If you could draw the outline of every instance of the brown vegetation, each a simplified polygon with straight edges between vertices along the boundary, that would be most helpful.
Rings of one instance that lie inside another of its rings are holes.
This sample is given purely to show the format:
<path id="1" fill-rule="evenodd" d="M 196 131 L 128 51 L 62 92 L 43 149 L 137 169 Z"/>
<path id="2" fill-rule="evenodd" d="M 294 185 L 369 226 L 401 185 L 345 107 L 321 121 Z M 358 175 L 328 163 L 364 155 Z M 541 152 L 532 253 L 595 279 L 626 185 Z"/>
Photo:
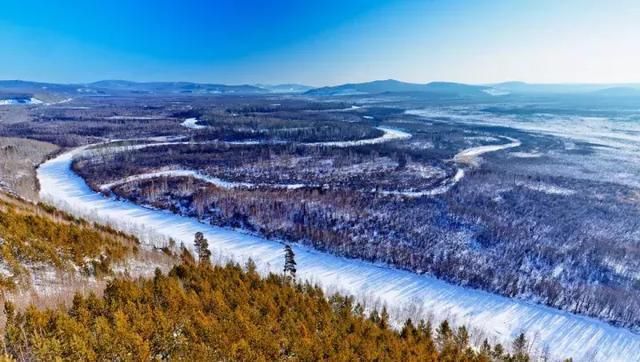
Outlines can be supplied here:
<path id="1" fill-rule="evenodd" d="M 105 285 L 105 278 L 109 279 L 116 275 L 129 275 L 134 276 L 151 275 L 155 266 L 167 271 L 174 262 L 173 258 L 160 252 L 146 249 L 140 246 L 137 239 L 104 226 L 92 224 L 64 213 L 45 205 L 37 205 L 0 193 L 0 293 L 2 299 L 13 300 L 20 308 L 32 303 L 44 306 L 53 306 L 70 301 L 75 293 L 101 292 Z"/>
<path id="2" fill-rule="evenodd" d="M 153 279 L 135 281 L 118 279 L 110 283 L 101 298 L 94 295 L 75 297 L 71 307 L 49 310 L 30 308 L 23 313 L 16 313 L 11 304 L 6 304 L 7 324 L 4 339 L 4 353 L 19 360 L 51 360 L 58 359 L 79 361 L 116 360 L 144 361 L 148 360 L 267 361 L 291 359 L 298 361 L 334 360 L 397 361 L 528 361 L 526 340 L 523 335 L 515 341 L 510 355 L 501 345 L 491 346 L 486 342 L 478 349 L 470 348 L 468 331 L 463 327 L 454 330 L 445 321 L 434 331 L 429 323 L 407 321 L 400 331 L 390 329 L 387 311 L 373 311 L 366 318 L 363 305 L 355 304 L 351 298 L 336 295 L 326 298 L 318 287 L 307 284 L 293 284 L 288 277 L 276 275 L 260 278 L 251 262 L 244 269 L 232 264 L 222 267 L 205 264 L 197 266 L 190 255 L 183 254 L 183 264 L 173 268 L 167 276 L 158 271 Z"/>

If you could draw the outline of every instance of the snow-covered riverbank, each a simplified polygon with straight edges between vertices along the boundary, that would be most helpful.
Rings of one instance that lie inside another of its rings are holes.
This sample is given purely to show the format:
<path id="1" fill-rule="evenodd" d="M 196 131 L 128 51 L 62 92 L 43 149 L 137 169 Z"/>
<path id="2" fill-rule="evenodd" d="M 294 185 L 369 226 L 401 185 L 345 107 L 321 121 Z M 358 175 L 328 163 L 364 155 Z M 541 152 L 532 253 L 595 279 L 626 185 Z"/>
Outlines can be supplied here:
<path id="1" fill-rule="evenodd" d="M 454 156 L 454 161 L 458 163 L 474 165 L 476 164 L 477 157 L 483 154 L 502 150 L 521 146 L 521 142 L 519 140 L 509 137 L 503 137 L 511 142 L 509 143 L 494 145 L 487 145 L 474 147 L 466 149 L 460 152 Z"/>
<path id="2" fill-rule="evenodd" d="M 432 314 L 437 318 L 449 318 L 485 331 L 488 335 L 508 344 L 516 334 L 524 331 L 540 346 L 548 345 L 550 353 L 557 357 L 571 356 L 576 360 L 627 361 L 640 355 L 640 336 L 625 329 L 614 327 L 600 321 L 541 306 L 449 284 L 433 278 L 391 268 L 334 256 L 295 245 L 294 249 L 299 268 L 299 279 L 318 282 L 328 291 L 338 290 L 353 294 L 359 299 L 378 300 L 392 307 L 405 307 L 425 316 Z M 249 257 L 254 259 L 262 272 L 272 271 L 279 272 L 283 265 L 282 244 L 236 231 L 203 224 L 194 219 L 180 216 L 165 211 L 148 209 L 129 202 L 107 198 L 91 190 L 81 178 L 70 170 L 74 150 L 44 163 L 38 170 L 42 199 L 71 213 L 96 221 L 109 223 L 121 230 L 132 233 L 146 241 L 158 241 L 169 237 L 192 246 L 193 234 L 198 231 L 204 232 L 215 256 L 233 259 L 242 263 Z"/>
<path id="3" fill-rule="evenodd" d="M 412 137 L 412 135 L 406 132 L 395 129 L 383 127 L 376 127 L 385 133 L 381 136 L 376 138 L 348 141 L 332 141 L 328 142 L 306 143 L 309 145 L 315 145 L 331 147 L 349 147 L 365 145 L 369 145 L 383 143 L 395 140 L 399 140 L 408 139 Z"/>

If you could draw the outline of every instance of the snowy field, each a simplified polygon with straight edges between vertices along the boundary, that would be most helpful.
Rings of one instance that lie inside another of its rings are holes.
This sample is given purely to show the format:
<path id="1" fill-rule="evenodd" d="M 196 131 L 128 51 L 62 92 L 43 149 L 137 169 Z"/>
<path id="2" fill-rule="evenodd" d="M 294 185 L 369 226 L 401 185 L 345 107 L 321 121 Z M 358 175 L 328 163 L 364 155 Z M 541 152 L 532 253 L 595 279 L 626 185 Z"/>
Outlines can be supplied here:
<path id="1" fill-rule="evenodd" d="M 599 116 L 588 116 L 576 114 L 557 114 L 545 113 L 517 114 L 517 109 L 503 113 L 494 113 L 484 110 L 482 105 L 470 105 L 466 106 L 436 107 L 406 110 L 406 114 L 420 117 L 429 121 L 437 119 L 471 125 L 507 127 L 533 134 L 554 136 L 565 141 L 565 151 L 572 151 L 578 142 L 594 154 L 573 155 L 565 153 L 561 155 L 562 161 L 575 164 L 578 166 L 555 169 L 552 175 L 601 181 L 603 174 L 610 181 L 623 185 L 640 188 L 640 164 L 637 159 L 640 152 L 640 123 L 638 119 L 637 111 L 628 111 L 621 114 L 597 109 L 590 112 L 598 112 Z M 514 157 L 527 158 L 536 158 L 538 154 L 514 153 Z"/>
<path id="2" fill-rule="evenodd" d="M 0 105 L 34 105 L 43 104 L 43 102 L 36 98 L 32 97 L 30 98 L 16 98 L 4 99 L 0 99 Z"/>
<path id="3" fill-rule="evenodd" d="M 515 335 L 524 331 L 539 348 L 547 347 L 551 355 L 559 358 L 571 356 L 576 361 L 629 361 L 640 355 L 640 336 L 622 328 L 617 328 L 594 319 L 575 315 L 555 309 L 452 285 L 433 278 L 374 264 L 337 257 L 294 245 L 299 278 L 319 283 L 326 291 L 340 291 L 352 294 L 361 300 L 385 302 L 399 316 L 434 316 L 435 320 L 446 318 L 484 331 L 489 337 L 508 345 Z M 191 246 L 196 231 L 204 232 L 209 241 L 216 260 L 230 259 L 242 263 L 250 257 L 255 260 L 261 272 L 280 272 L 283 265 L 283 244 L 237 231 L 208 225 L 191 218 L 179 216 L 166 211 L 149 209 L 127 202 L 105 197 L 91 190 L 81 178 L 71 171 L 70 166 L 76 150 L 61 155 L 41 165 L 38 171 L 42 199 L 64 210 L 91 220 L 110 224 L 119 229 L 136 235 L 146 242 L 162 243 L 170 237 Z M 391 136 L 409 138 L 401 133 L 385 132 L 385 142 Z"/>
<path id="4" fill-rule="evenodd" d="M 200 125 L 198 124 L 199 120 L 196 118 L 188 118 L 183 122 L 181 124 L 182 126 L 191 129 L 202 129 L 206 128 L 206 126 Z"/>

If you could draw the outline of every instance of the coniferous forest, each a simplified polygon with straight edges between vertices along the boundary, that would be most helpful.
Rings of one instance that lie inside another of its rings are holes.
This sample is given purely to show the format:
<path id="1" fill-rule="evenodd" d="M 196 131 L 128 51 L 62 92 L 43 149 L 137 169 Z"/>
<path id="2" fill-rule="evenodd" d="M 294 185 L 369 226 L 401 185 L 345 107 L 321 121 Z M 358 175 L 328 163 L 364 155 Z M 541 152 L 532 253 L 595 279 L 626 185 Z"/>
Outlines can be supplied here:
<path id="1" fill-rule="evenodd" d="M 196 264 L 192 256 L 184 251 L 181 263 L 164 276 L 159 270 L 152 279 L 127 280 L 118 278 L 109 284 L 101 297 L 91 294 L 86 297 L 77 295 L 69 308 L 41 310 L 33 306 L 17 313 L 12 303 L 5 303 L 6 323 L 3 348 L 6 356 L 23 361 L 37 360 L 102 361 L 192 360 L 215 361 L 266 361 L 285 360 L 308 361 L 529 361 L 526 338 L 523 334 L 515 340 L 512 346 L 490 345 L 485 341 L 480 348 L 471 348 L 469 333 L 465 327 L 453 328 L 446 321 L 435 327 L 428 322 L 407 320 L 400 330 L 392 329 L 386 310 L 365 312 L 364 308 L 350 298 L 339 295 L 325 296 L 320 289 L 309 284 L 296 284 L 284 275 L 271 275 L 263 279 L 256 273 L 251 262 L 243 268 L 238 265 L 212 266 L 207 263 Z"/>

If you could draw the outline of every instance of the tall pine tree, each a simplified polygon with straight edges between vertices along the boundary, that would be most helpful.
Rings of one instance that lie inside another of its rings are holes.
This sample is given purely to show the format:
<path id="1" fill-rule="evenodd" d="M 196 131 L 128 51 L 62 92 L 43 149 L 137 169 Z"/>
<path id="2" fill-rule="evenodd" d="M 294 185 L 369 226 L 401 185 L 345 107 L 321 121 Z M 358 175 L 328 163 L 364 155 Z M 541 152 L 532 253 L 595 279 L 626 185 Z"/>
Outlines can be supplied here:
<path id="1" fill-rule="evenodd" d="M 211 262 L 210 257 L 211 253 L 208 247 L 208 241 L 201 232 L 196 232 L 194 242 L 198 256 L 199 262 L 201 264 L 210 264 Z"/>
<path id="2" fill-rule="evenodd" d="M 285 275 L 290 277 L 294 280 L 295 280 L 296 274 L 297 269 L 296 268 L 295 255 L 291 247 L 287 244 L 284 248 L 284 258 L 285 256 L 284 273 Z"/>

